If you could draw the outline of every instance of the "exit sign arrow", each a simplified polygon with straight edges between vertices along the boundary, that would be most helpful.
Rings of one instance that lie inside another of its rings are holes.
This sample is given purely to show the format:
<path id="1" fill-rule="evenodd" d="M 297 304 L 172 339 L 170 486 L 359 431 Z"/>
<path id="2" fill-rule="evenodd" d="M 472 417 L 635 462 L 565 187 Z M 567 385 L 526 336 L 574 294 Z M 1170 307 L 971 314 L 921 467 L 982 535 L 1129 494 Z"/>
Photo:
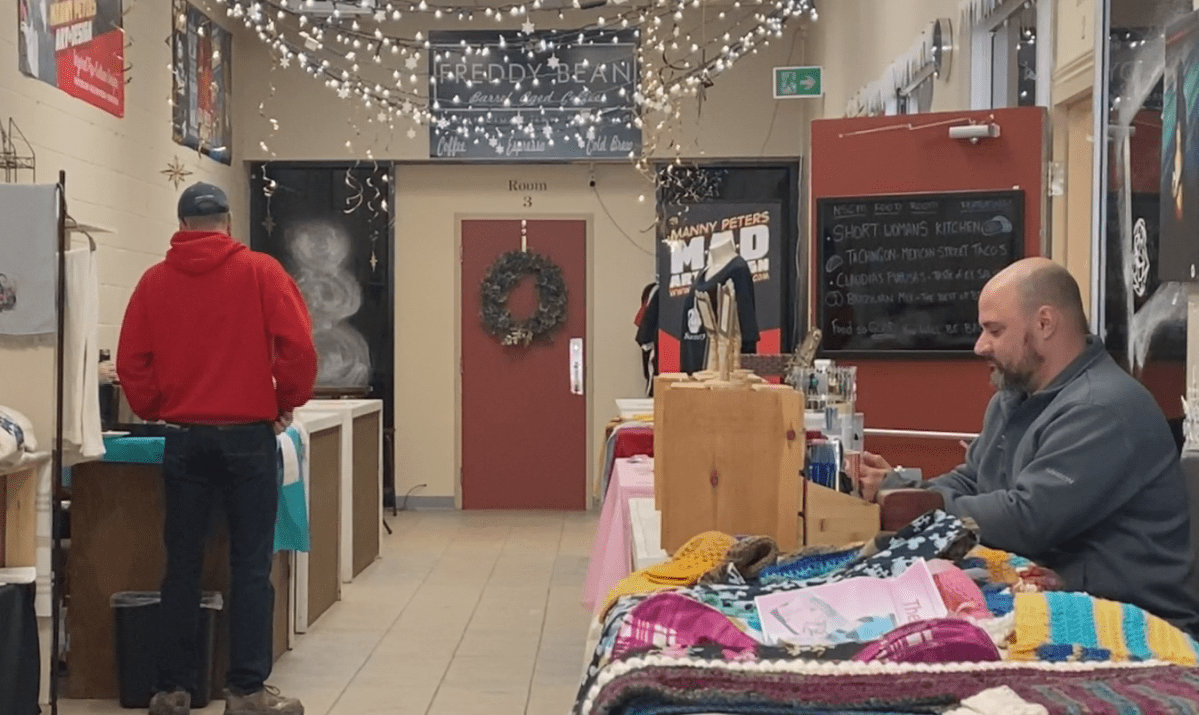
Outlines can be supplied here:
<path id="1" fill-rule="evenodd" d="M 773 94 L 775 99 L 794 98 L 819 97 L 823 95 L 822 68 L 817 65 L 807 67 L 777 67 L 773 69 L 774 81 Z"/>

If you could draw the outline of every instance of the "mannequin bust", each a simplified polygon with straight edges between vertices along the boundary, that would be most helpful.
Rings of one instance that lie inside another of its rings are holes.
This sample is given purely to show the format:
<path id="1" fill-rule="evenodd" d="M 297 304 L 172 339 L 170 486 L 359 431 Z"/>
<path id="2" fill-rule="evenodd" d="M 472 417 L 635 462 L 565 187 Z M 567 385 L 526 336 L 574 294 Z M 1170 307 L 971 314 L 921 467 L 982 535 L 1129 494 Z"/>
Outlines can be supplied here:
<path id="1" fill-rule="evenodd" d="M 717 274 L 737 255 L 737 249 L 731 232 L 727 232 L 714 238 L 708 249 L 707 263 L 703 275 L 707 277 Z"/>
<path id="2" fill-rule="evenodd" d="M 738 370 L 739 362 L 733 340 L 740 344 L 742 354 L 755 352 L 759 336 L 754 304 L 754 289 L 752 272 L 745 260 L 739 256 L 731 231 L 715 234 L 706 254 L 706 266 L 696 276 L 690 292 L 683 305 L 684 313 L 680 346 L 680 371 L 690 374 L 706 370 L 717 371 L 724 375 Z"/>

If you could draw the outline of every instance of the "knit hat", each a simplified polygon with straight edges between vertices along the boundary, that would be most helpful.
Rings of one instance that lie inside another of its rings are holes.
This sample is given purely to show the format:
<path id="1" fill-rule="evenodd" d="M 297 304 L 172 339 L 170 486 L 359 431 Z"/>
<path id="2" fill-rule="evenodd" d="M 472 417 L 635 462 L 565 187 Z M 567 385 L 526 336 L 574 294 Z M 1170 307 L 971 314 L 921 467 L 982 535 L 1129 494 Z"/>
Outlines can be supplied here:
<path id="1" fill-rule="evenodd" d="M 649 593 L 669 588 L 678 588 L 694 585 L 707 572 L 723 563 L 728 552 L 735 542 L 733 537 L 717 531 L 710 531 L 699 534 L 683 544 L 669 561 L 648 567 L 632 574 L 616 584 L 609 593 L 600 617 L 622 596 Z"/>
<path id="2" fill-rule="evenodd" d="M 700 579 L 699 583 L 724 583 L 726 569 L 721 568 L 731 564 L 744 579 L 755 579 L 764 568 L 774 564 L 777 560 L 779 551 L 777 543 L 773 538 L 767 536 L 740 537 L 728 551 L 720 565 Z"/>
<path id="3" fill-rule="evenodd" d="M 1159 660 L 1194 667 L 1199 659 L 1199 647 L 1194 640 L 1173 625 L 1134 606 L 1097 598 L 1084 593 L 1053 592 L 1039 593 L 1024 592 L 1014 595 L 1015 625 L 1014 641 L 1008 650 L 1010 660 L 1072 661 L 1077 660 L 1144 661 Z"/>
<path id="4" fill-rule="evenodd" d="M 983 593 L 976 583 L 963 571 L 952 564 L 941 560 L 929 561 L 929 568 L 936 586 L 949 613 L 955 616 L 968 616 L 978 619 L 987 619 L 993 617 Z"/>
<path id="5" fill-rule="evenodd" d="M 726 616 L 716 609 L 678 593 L 660 593 L 651 596 L 635 606 L 626 618 L 615 640 L 611 658 L 621 658 L 630 653 L 663 648 L 686 648 L 704 643 L 720 644 L 730 656 L 754 651 L 757 641 L 736 628 Z"/>
<path id="6" fill-rule="evenodd" d="M 854 661 L 879 661 L 905 663 L 950 663 L 996 661 L 1001 660 L 999 652 L 986 631 L 964 619 L 950 618 L 936 618 L 909 623 L 889 632 L 881 639 L 871 644 L 854 656 Z"/>

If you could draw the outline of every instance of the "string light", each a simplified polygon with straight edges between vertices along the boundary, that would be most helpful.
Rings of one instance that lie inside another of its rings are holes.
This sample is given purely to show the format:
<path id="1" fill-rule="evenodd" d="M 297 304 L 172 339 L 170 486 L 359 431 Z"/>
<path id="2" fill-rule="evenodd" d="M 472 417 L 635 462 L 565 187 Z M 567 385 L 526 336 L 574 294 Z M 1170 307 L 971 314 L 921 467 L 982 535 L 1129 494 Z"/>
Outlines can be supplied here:
<path id="1" fill-rule="evenodd" d="M 632 57 L 640 68 L 637 86 L 619 87 L 619 97 L 631 97 L 635 112 L 623 114 L 601 111 L 578 115 L 578 132 L 567 141 L 585 140 L 596 127 L 617 122 L 642 131 L 642 154 L 629 157 L 645 175 L 653 176 L 649 162 L 665 142 L 677 159 L 683 148 L 669 138 L 684 115 L 680 103 L 692 99 L 703 101 L 705 90 L 738 61 L 782 36 L 789 21 L 817 21 L 813 0 L 754 0 L 719 11 L 721 26 L 711 33 L 705 7 L 699 2 L 660 0 L 635 8 L 617 0 L 584 0 L 573 2 L 580 27 L 569 30 L 539 30 L 537 18 L 564 17 L 563 10 L 543 8 L 543 0 L 485 7 L 481 15 L 509 25 L 503 28 L 504 45 L 492 61 L 505 64 L 535 50 L 553 53 L 556 49 L 612 41 L 614 34 L 603 28 L 640 28 Z M 417 137 L 415 129 L 435 123 L 440 108 L 431 98 L 437 77 L 429 77 L 428 91 L 422 91 L 417 73 L 434 47 L 424 32 L 404 33 L 396 23 L 406 12 L 427 16 L 430 25 L 472 22 L 479 7 L 432 1 L 362 0 L 353 3 L 306 0 L 215 0 L 267 44 L 280 66 L 295 65 L 345 99 L 362 101 L 367 121 L 385 123 L 392 129 L 398 117 L 410 120 L 409 139 Z M 497 138 L 494 127 L 455 114 L 450 128 L 464 140 L 477 144 Z M 557 82 L 555 73 L 530 78 L 533 87 Z M 520 129 L 530 135 L 550 126 L 525 120 Z M 465 51 L 491 57 L 491 47 L 470 47 L 464 41 Z"/>

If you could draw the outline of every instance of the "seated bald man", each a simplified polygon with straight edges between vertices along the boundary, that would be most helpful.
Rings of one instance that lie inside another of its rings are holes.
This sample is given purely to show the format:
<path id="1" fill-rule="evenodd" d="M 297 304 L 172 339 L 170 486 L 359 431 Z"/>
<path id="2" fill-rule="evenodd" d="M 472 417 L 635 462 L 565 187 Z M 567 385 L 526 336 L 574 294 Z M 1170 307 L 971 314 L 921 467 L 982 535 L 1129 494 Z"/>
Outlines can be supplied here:
<path id="1" fill-rule="evenodd" d="M 1013 264 L 990 280 L 979 297 L 980 336 L 974 351 L 992 364 L 992 381 L 999 389 L 986 410 L 982 432 L 966 452 L 965 463 L 943 476 L 918 484 L 902 480 L 880 456 L 867 454 L 863 461 L 863 497 L 873 500 L 881 490 L 916 486 L 940 493 L 946 512 L 976 521 L 984 545 L 1022 555 L 1058 572 L 1068 589 L 1139 606 L 1194 634 L 1199 634 L 1199 602 L 1191 590 L 1192 546 L 1190 542 L 1188 496 L 1174 440 L 1165 418 L 1150 393 L 1111 359 L 1100 340 L 1089 334 L 1077 283 L 1065 269 L 1044 258 L 1029 258 Z"/>

